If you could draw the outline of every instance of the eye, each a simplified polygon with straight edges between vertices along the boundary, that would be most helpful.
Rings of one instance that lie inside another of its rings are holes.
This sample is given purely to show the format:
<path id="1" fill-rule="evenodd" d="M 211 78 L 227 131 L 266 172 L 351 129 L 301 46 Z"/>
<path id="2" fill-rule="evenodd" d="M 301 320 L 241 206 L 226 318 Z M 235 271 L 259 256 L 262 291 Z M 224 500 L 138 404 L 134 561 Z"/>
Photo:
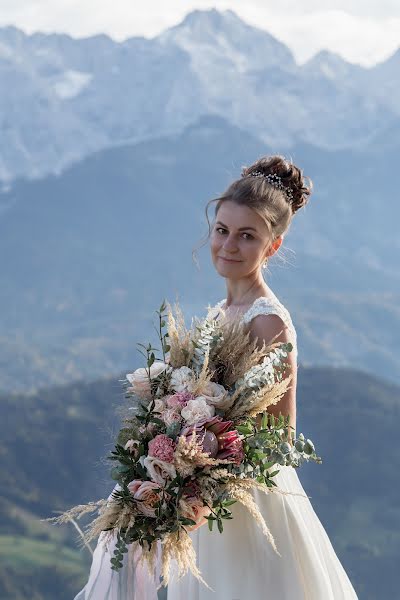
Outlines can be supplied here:
<path id="1" fill-rule="evenodd" d="M 220 235 L 225 235 L 223 234 L 227 231 L 226 229 L 221 227 L 217 227 L 216 230 Z M 242 236 L 249 236 L 243 239 L 253 239 L 253 236 L 250 234 L 246 232 L 243 232 Z"/>

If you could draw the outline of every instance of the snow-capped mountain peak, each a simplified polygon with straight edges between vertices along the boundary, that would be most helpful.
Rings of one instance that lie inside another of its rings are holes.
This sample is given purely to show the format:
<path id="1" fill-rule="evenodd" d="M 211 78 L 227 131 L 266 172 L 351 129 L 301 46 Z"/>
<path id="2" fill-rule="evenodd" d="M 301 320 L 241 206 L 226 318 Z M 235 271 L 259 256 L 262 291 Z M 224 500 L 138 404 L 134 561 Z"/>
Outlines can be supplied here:
<path id="1" fill-rule="evenodd" d="M 246 23 L 232 10 L 219 11 L 215 9 L 208 10 L 195 10 L 186 15 L 182 22 L 166 30 L 157 37 L 158 41 L 165 44 L 173 43 L 183 49 L 191 56 L 192 64 L 207 66 L 205 61 L 229 63 L 240 72 L 255 70 L 261 70 L 278 65 L 283 68 L 294 66 L 294 59 L 292 53 L 286 46 L 264 30 L 258 29 Z"/>

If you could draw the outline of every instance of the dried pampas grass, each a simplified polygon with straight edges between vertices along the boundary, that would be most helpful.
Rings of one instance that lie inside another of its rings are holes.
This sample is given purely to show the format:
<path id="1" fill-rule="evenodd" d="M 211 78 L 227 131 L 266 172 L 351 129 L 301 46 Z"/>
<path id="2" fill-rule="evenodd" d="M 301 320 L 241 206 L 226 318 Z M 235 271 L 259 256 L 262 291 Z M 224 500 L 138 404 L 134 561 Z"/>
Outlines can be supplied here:
<path id="1" fill-rule="evenodd" d="M 233 401 L 233 405 L 225 414 L 225 418 L 230 419 L 234 419 L 240 417 L 254 417 L 266 410 L 270 406 L 278 403 L 278 402 L 290 387 L 289 385 L 293 378 L 292 373 L 280 382 L 276 382 L 271 386 L 266 386 L 257 391 L 255 391 L 249 396 L 240 397 L 246 386 L 239 387 L 232 396 Z"/>
<path id="2" fill-rule="evenodd" d="M 194 430 L 189 438 L 180 435 L 175 449 L 174 462 L 177 472 L 184 477 L 192 475 L 196 467 L 205 467 L 209 465 L 231 464 L 233 460 L 212 458 L 208 453 L 203 451 L 202 445 L 197 440 L 196 431 Z"/>
<path id="3" fill-rule="evenodd" d="M 196 564 L 196 555 L 191 538 L 186 531 L 182 536 L 182 533 L 174 532 L 167 535 L 162 542 L 163 547 L 161 573 L 163 581 L 157 588 L 157 590 L 163 586 L 167 586 L 170 580 L 170 567 L 171 559 L 175 559 L 178 567 L 178 579 L 180 579 L 190 570 L 193 575 L 210 590 L 215 592 L 202 577 L 201 573 Z"/>
<path id="4" fill-rule="evenodd" d="M 183 312 L 178 302 L 174 303 L 174 309 L 168 301 L 166 304 L 168 312 L 167 318 L 168 328 L 168 344 L 170 347 L 169 353 L 170 359 L 170 365 L 176 368 L 188 365 L 193 355 L 194 349 L 191 340 L 191 332 L 186 328 L 184 316 Z M 174 316 L 174 310 L 176 315 Z"/>

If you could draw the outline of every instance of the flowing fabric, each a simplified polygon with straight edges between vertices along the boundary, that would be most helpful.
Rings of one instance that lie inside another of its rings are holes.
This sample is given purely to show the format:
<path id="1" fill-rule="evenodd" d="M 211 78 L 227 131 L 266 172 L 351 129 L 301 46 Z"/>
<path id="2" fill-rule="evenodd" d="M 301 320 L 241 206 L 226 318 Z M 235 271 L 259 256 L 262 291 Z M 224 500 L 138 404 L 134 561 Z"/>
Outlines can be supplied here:
<path id="1" fill-rule="evenodd" d="M 215 524 L 211 533 L 207 524 L 189 533 L 197 556 L 197 564 L 203 578 L 212 589 L 208 588 L 189 572 L 179 579 L 177 563 L 172 561 L 170 582 L 166 591 L 156 592 L 160 582 L 161 552 L 161 542 L 158 543 L 158 559 L 154 573 L 150 574 L 145 564 L 138 565 L 140 551 L 125 553 L 123 567 L 120 572 L 112 571 L 110 561 L 114 543 L 105 549 L 101 536 L 95 551 L 88 583 L 74 600 L 157 600 L 163 598 L 170 600 L 350 600 L 358 599 L 356 593 L 301 483 L 294 467 L 275 465 L 279 471 L 274 480 L 281 491 L 295 493 L 300 495 L 281 494 L 277 492 L 265 493 L 257 488 L 249 490 L 274 538 L 277 549 L 281 556 L 276 553 L 257 522 L 245 506 L 238 502 L 230 505 L 233 520 L 223 520 L 223 533 L 219 532 Z M 278 314 L 291 330 L 294 347 L 297 357 L 296 333 L 288 311 L 273 294 L 273 297 L 259 297 L 242 317 L 244 321 L 249 321 L 258 314 Z M 214 307 L 218 310 L 226 300 L 222 300 Z"/>
<path id="2" fill-rule="evenodd" d="M 77 594 L 73 600 L 157 600 L 158 596 L 156 588 L 160 581 L 158 568 L 161 564 L 159 560 L 152 576 L 148 571 L 146 564 L 139 564 L 140 548 L 133 551 L 133 546 L 130 546 L 128 551 L 124 556 L 122 569 L 118 571 L 112 570 L 110 560 L 112 558 L 115 545 L 115 539 L 105 545 L 104 536 L 100 535 L 94 554 L 88 582 L 82 591 Z M 160 542 L 158 542 L 158 555 L 160 559 Z"/>
<path id="3" fill-rule="evenodd" d="M 279 473 L 273 478 L 281 490 L 299 493 L 303 496 L 285 495 L 273 492 L 267 495 L 255 488 L 251 493 L 273 536 L 278 550 L 281 556 L 277 555 L 258 524 L 242 504 L 236 503 L 230 506 L 233 518 L 223 522 L 224 528 L 222 534 L 214 527 L 211 533 L 206 525 L 190 533 L 198 558 L 198 565 L 203 577 L 214 592 L 209 590 L 194 577 L 185 575 L 179 582 L 174 571 L 174 580 L 168 586 L 168 600 L 257 600 L 345 600 L 358 599 L 354 589 L 334 550 L 327 534 L 306 495 L 295 469 L 290 466 L 277 466 Z"/>
<path id="4" fill-rule="evenodd" d="M 302 496 L 286 495 L 275 492 L 266 494 L 254 488 L 251 492 L 274 538 L 278 550 L 281 556 L 277 555 L 257 523 L 244 506 L 238 502 L 230 506 L 233 519 L 223 521 L 224 528 L 221 535 L 214 523 L 213 532 L 209 531 L 207 524 L 190 533 L 197 556 L 197 563 L 203 577 L 212 590 L 210 590 L 189 572 L 178 581 L 178 567 L 172 560 L 171 579 L 165 596 L 169 600 L 315 600 L 346 600 L 357 599 L 356 593 L 342 565 L 337 556 L 326 532 L 314 510 L 294 468 L 290 466 L 277 466 L 279 473 L 273 478 L 281 490 L 298 493 Z M 113 543 L 106 550 L 100 538 L 95 551 L 89 580 L 85 588 L 76 596 L 75 600 L 156 600 L 162 597 L 162 592 L 157 593 L 160 571 L 160 544 L 158 545 L 159 557 L 153 576 L 148 573 L 146 565 L 138 566 L 139 552 L 134 555 L 131 551 L 125 555 L 123 568 L 118 572 L 112 570 L 110 565 Z"/>

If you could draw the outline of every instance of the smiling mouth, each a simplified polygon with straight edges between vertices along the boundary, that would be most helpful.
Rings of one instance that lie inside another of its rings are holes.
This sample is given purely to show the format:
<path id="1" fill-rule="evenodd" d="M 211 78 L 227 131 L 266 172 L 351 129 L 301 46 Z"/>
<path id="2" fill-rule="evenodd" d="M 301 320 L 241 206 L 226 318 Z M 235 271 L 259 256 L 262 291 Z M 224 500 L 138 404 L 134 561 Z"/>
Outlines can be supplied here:
<path id="1" fill-rule="evenodd" d="M 231 262 L 242 262 L 237 260 L 231 259 L 230 259 L 223 257 L 218 257 L 220 258 L 224 260 L 224 261 Z"/>

